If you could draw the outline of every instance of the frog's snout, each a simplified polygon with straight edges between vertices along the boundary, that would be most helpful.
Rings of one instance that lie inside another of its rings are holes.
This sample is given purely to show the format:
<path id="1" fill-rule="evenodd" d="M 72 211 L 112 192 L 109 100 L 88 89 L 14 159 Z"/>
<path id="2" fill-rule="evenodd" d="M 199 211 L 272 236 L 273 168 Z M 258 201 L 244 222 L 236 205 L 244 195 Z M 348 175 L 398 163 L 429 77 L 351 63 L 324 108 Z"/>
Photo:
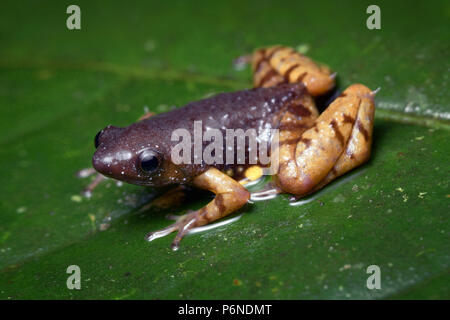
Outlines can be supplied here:
<path id="1" fill-rule="evenodd" d="M 95 170 L 105 175 L 110 176 L 119 174 L 124 175 L 123 171 L 127 168 L 127 162 L 132 156 L 131 152 L 120 147 L 118 143 L 119 134 L 124 129 L 112 126 L 109 126 L 97 133 L 94 140 L 96 149 L 92 159 L 92 163 Z"/>
<path id="2" fill-rule="evenodd" d="M 98 155 L 96 151 L 92 159 L 92 163 L 94 168 L 96 171 L 105 175 L 109 174 L 110 168 L 108 167 L 108 163 L 105 161 L 105 157 L 101 156 Z"/>
<path id="3" fill-rule="evenodd" d="M 93 166 L 95 170 L 107 176 L 113 177 L 120 180 L 120 177 L 124 177 L 135 170 L 134 166 L 132 165 L 133 161 L 129 161 L 133 158 L 132 152 L 124 150 L 114 150 L 105 152 L 105 150 L 100 149 L 95 152 L 92 161 Z"/>

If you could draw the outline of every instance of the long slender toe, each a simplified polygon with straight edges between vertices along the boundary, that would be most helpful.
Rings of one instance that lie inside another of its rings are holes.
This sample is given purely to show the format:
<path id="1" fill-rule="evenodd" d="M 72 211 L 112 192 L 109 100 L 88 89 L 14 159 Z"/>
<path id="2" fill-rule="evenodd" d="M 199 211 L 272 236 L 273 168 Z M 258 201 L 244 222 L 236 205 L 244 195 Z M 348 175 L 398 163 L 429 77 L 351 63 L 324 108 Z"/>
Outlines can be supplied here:
<path id="1" fill-rule="evenodd" d="M 177 230 L 177 228 L 175 225 L 175 224 L 160 230 L 148 233 L 145 238 L 149 242 L 161 237 L 163 237 Z"/>

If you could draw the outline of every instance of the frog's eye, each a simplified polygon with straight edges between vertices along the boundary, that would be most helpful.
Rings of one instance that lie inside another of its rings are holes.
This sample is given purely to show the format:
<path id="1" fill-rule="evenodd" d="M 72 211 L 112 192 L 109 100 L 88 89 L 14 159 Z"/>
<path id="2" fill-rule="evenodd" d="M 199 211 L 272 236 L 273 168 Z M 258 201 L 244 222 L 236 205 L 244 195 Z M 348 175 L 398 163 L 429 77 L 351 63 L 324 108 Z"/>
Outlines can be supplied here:
<path id="1" fill-rule="evenodd" d="M 100 136 L 103 131 L 104 130 L 100 130 L 96 135 L 94 140 L 95 148 L 97 149 L 99 144 L 99 140 Z"/>
<path id="2" fill-rule="evenodd" d="M 145 150 L 147 151 L 142 152 L 139 157 L 139 164 L 141 169 L 146 172 L 149 173 L 157 169 L 159 165 L 159 161 L 158 157 L 156 153 L 150 150 Z"/>

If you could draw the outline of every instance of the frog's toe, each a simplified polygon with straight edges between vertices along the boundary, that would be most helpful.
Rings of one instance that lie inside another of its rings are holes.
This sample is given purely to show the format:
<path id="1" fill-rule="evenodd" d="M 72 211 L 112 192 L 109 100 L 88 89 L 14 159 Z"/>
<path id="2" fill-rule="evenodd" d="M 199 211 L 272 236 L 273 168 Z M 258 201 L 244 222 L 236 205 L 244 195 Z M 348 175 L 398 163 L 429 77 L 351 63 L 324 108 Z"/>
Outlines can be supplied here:
<path id="1" fill-rule="evenodd" d="M 146 236 L 146 241 L 152 241 L 158 238 L 163 237 L 173 232 L 179 230 L 171 246 L 173 250 L 177 250 L 179 246 L 181 240 L 189 231 L 191 229 L 196 225 L 195 223 L 198 218 L 198 211 L 193 211 L 181 216 L 172 215 L 169 217 L 177 221 L 163 229 L 148 233 Z"/>
<path id="2" fill-rule="evenodd" d="M 145 237 L 148 242 L 152 241 L 158 238 L 163 237 L 171 233 L 176 230 L 177 230 L 177 227 L 174 225 L 176 224 L 173 224 L 169 226 L 160 230 L 152 232 L 149 232 Z"/>

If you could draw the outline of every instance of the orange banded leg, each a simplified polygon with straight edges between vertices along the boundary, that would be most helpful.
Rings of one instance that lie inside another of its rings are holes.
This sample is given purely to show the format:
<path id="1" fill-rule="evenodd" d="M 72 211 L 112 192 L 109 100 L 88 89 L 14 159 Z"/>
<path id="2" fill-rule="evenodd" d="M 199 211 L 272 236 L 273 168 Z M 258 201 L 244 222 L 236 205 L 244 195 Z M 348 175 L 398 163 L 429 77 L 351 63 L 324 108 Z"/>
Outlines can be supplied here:
<path id="1" fill-rule="evenodd" d="M 270 87 L 282 83 L 291 83 L 302 82 L 308 90 L 311 95 L 316 96 L 324 94 L 332 89 L 335 85 L 335 76 L 328 67 L 319 64 L 289 47 L 277 46 L 267 48 L 259 49 L 254 52 L 252 59 L 252 67 L 254 74 L 254 87 Z"/>
<path id="2" fill-rule="evenodd" d="M 149 241 L 170 234 L 171 232 L 178 231 L 177 235 L 172 243 L 172 249 L 177 250 L 181 240 L 188 232 L 191 228 L 202 226 L 221 218 L 239 209 L 246 204 L 250 196 L 249 192 L 239 183 L 224 173 L 214 168 L 212 168 L 207 171 L 194 178 L 193 185 L 199 188 L 208 190 L 216 194 L 215 198 L 204 207 L 200 209 L 182 216 L 173 224 L 161 230 L 149 233 L 145 238 Z"/>
<path id="3" fill-rule="evenodd" d="M 316 191 L 321 188 L 336 178 L 367 161 L 370 157 L 372 143 L 373 125 L 375 109 L 373 93 L 369 91 L 368 88 L 361 85 L 354 85 L 348 89 L 350 89 L 350 93 L 345 91 L 344 94 L 353 94 L 361 97 L 361 101 L 351 134 L 346 146 L 345 150 L 335 164 L 332 169 L 327 175 L 315 188 Z"/>
<path id="4" fill-rule="evenodd" d="M 373 93 L 366 87 L 359 84 L 355 84 L 346 89 L 343 94 L 339 97 L 318 117 L 313 126 L 302 134 L 297 144 L 293 145 L 285 154 L 280 153 L 280 164 L 276 180 L 278 186 L 285 192 L 297 195 L 305 195 L 323 186 L 338 176 L 359 165 L 368 159 L 371 147 L 374 107 Z"/>

